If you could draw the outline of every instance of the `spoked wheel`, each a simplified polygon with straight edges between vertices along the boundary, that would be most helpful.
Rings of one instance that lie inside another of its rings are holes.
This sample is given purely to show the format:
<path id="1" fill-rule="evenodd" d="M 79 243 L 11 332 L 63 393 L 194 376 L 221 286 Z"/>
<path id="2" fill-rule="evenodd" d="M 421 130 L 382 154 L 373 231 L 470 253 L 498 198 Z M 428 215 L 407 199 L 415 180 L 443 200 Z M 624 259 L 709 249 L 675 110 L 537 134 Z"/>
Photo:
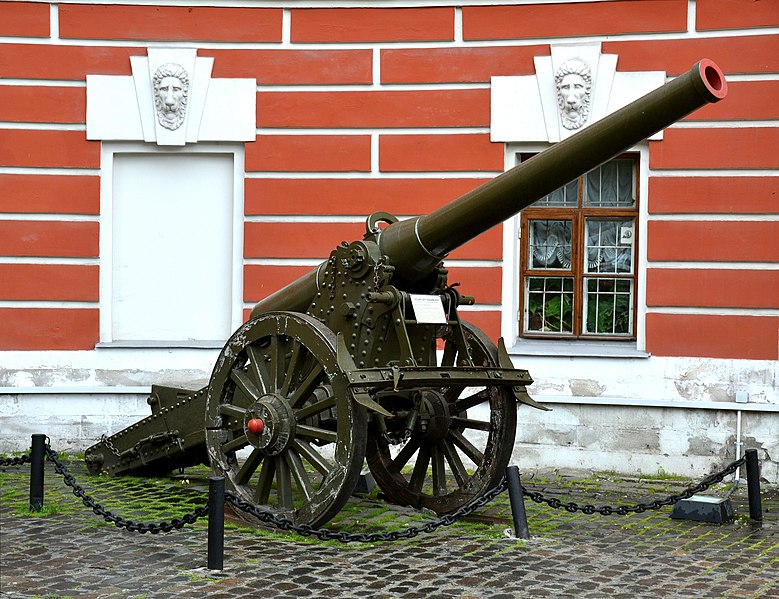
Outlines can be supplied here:
<path id="1" fill-rule="evenodd" d="M 440 514 L 451 513 L 496 486 L 502 478 L 512 453 L 516 429 L 516 400 L 509 388 L 494 386 L 473 387 L 451 386 L 419 391 L 411 398 L 394 400 L 397 408 L 413 416 L 400 419 L 385 418 L 381 426 L 372 428 L 367 447 L 367 460 L 374 477 L 388 499 L 396 503 L 431 509 Z M 498 364 L 496 347 L 482 331 L 468 323 L 463 323 L 466 345 L 476 366 L 494 366 Z M 444 349 L 441 366 L 448 367 L 460 364 L 462 360 L 450 329 L 443 335 Z"/>
<path id="2" fill-rule="evenodd" d="M 225 476 L 228 488 L 241 498 L 298 524 L 321 525 L 330 520 L 348 500 L 359 477 L 365 454 L 367 420 L 365 408 L 356 403 L 336 360 L 336 336 L 317 320 L 300 313 L 270 312 L 248 322 L 238 329 L 228 342 L 219 357 L 209 384 L 206 408 L 207 445 L 212 468 Z"/>

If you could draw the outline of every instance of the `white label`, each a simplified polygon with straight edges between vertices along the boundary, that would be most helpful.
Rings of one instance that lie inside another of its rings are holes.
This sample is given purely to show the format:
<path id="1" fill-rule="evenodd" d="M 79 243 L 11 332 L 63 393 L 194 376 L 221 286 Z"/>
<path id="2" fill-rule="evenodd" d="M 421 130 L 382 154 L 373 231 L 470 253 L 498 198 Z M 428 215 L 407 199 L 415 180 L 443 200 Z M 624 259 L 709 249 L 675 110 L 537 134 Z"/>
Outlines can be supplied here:
<path id="1" fill-rule="evenodd" d="M 434 295 L 410 294 L 410 297 L 417 322 L 428 324 L 446 324 L 447 321 L 442 302 L 440 296 Z"/>
<path id="2" fill-rule="evenodd" d="M 709 503 L 714 504 L 723 502 L 724 498 L 712 496 L 697 495 L 693 495 L 689 500 L 690 502 Z"/>

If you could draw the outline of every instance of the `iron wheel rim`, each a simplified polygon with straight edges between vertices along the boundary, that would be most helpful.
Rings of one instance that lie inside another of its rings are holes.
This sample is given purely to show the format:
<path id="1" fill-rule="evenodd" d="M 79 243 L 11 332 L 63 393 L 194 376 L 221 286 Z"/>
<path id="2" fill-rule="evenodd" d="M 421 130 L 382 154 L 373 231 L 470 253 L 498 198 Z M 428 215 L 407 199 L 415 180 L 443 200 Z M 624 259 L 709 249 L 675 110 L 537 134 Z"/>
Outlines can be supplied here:
<path id="1" fill-rule="evenodd" d="M 270 312 L 249 321 L 237 330 L 220 353 L 209 384 L 206 404 L 207 446 L 212 469 L 225 477 L 228 489 L 240 498 L 297 524 L 320 526 L 337 514 L 349 498 L 358 480 L 365 454 L 367 418 L 365 409 L 356 403 L 336 360 L 336 336 L 316 319 L 300 313 Z M 263 432 L 255 436 L 248 428 L 248 422 L 261 415 L 267 419 Z M 260 439 L 269 428 L 278 435 L 271 444 Z"/>
<path id="2" fill-rule="evenodd" d="M 413 435 L 393 450 L 389 442 L 373 429 L 369 435 L 366 456 L 371 472 L 388 500 L 398 504 L 430 509 L 439 514 L 451 513 L 498 485 L 511 458 L 516 430 L 516 400 L 508 387 L 486 385 L 481 391 L 468 393 L 464 388 L 448 387 L 442 393 L 447 402 L 449 426 L 442 438 L 427 442 L 423 435 Z M 476 365 L 493 366 L 498 364 L 496 345 L 479 329 L 467 322 L 462 324 L 469 349 Z M 443 338 L 446 344 L 441 365 L 450 367 L 457 363 L 457 353 L 454 349 L 454 341 L 444 334 Z M 489 408 L 489 420 L 469 418 L 468 411 L 485 403 Z"/>

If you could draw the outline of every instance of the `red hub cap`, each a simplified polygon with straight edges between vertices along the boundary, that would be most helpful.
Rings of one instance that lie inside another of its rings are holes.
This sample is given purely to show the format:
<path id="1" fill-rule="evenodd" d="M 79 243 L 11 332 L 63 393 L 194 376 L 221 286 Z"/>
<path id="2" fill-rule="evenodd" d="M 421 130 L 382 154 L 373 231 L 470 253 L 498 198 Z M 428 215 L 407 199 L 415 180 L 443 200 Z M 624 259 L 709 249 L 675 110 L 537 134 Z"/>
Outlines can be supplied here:
<path id="1" fill-rule="evenodd" d="M 257 435 L 261 433 L 265 427 L 263 420 L 259 418 L 253 418 L 247 422 L 247 427 L 250 433 Z"/>

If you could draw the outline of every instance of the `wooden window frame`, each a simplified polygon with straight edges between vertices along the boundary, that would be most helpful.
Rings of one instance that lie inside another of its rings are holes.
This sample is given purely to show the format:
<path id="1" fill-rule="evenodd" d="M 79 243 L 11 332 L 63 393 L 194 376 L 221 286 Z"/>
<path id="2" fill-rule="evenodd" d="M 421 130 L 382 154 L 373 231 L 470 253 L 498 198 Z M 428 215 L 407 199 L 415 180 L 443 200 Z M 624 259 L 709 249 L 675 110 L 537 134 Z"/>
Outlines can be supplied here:
<path id="1" fill-rule="evenodd" d="M 519 225 L 520 229 L 518 302 L 519 306 L 517 328 L 519 337 L 525 339 L 607 341 L 637 341 L 639 268 L 638 261 L 640 209 L 641 198 L 640 173 L 641 155 L 637 152 L 629 152 L 618 156 L 613 160 L 633 160 L 633 183 L 635 187 L 635 202 L 631 208 L 609 207 L 583 207 L 584 180 L 586 174 L 578 178 L 577 207 L 561 207 L 531 206 L 520 212 Z M 631 273 L 587 273 L 583 259 L 586 242 L 586 220 L 593 218 L 633 220 L 632 264 Z M 573 333 L 533 331 L 527 329 L 527 296 L 526 281 L 527 277 L 549 277 L 574 278 L 573 301 Z M 631 299 L 631 320 L 628 334 L 585 333 L 585 285 L 587 279 L 628 279 L 632 280 Z M 570 220 L 572 224 L 571 269 L 533 269 L 529 268 L 530 238 L 529 221 L 541 219 L 547 220 Z M 516 154 L 521 162 L 531 157 L 535 153 L 521 152 Z"/>

